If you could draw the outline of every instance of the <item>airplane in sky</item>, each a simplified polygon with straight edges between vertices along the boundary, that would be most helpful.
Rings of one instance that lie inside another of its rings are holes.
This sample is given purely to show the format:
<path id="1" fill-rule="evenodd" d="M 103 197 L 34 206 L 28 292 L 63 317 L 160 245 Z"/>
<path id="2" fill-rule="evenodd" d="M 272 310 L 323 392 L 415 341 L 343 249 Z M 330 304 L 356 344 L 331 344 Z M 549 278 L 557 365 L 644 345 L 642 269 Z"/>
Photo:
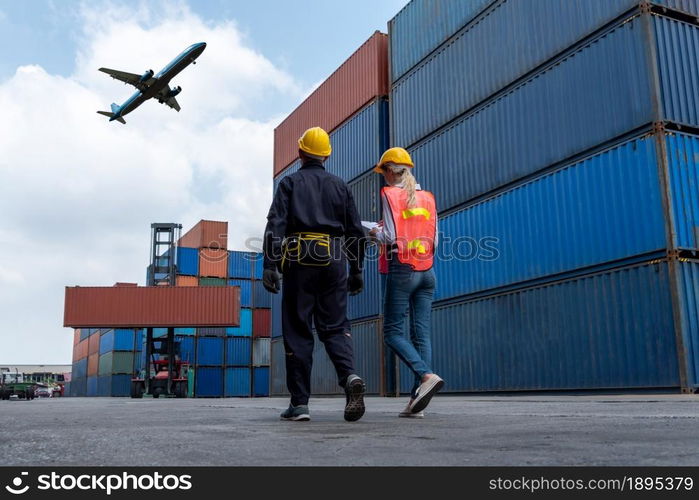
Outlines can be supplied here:
<path id="1" fill-rule="evenodd" d="M 137 91 L 120 106 L 114 103 L 111 104 L 111 112 L 105 111 L 96 111 L 102 115 L 109 116 L 110 122 L 116 120 L 123 124 L 126 123 L 123 117 L 151 98 L 156 98 L 161 104 L 165 104 L 179 112 L 181 108 L 175 97 L 182 91 L 181 87 L 170 88 L 169 84 L 170 80 L 190 64 L 196 64 L 196 60 L 206 48 L 206 43 L 202 42 L 192 45 L 186 49 L 157 74 L 151 69 L 140 75 L 107 68 L 100 68 L 98 70 L 108 74 L 113 78 L 136 87 Z"/>

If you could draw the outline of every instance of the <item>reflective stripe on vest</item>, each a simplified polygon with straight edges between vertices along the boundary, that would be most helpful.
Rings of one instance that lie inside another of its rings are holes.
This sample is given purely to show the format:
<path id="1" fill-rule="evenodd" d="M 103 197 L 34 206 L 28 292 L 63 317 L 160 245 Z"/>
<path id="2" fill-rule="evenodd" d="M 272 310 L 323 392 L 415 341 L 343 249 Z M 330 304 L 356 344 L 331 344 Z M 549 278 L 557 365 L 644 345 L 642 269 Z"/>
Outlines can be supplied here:
<path id="1" fill-rule="evenodd" d="M 409 207 L 407 202 L 408 194 L 404 189 L 397 187 L 384 187 L 381 192 L 387 199 L 395 229 L 395 244 L 398 250 L 396 254 L 400 262 L 411 266 L 414 270 L 423 271 L 430 269 L 433 265 L 434 249 L 434 242 L 436 234 L 436 206 L 433 194 L 422 190 L 415 191 L 416 201 L 416 207 Z"/>

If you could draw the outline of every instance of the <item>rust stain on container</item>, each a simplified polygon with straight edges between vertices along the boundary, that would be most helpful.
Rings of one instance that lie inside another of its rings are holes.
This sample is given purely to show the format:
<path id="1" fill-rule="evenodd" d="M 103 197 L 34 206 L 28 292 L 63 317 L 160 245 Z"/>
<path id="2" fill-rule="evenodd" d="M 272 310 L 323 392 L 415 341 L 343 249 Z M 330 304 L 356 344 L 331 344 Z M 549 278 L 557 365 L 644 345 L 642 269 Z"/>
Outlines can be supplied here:
<path id="1" fill-rule="evenodd" d="M 64 313 L 64 327 L 97 328 L 102 327 L 125 328 L 152 327 L 200 327 L 239 326 L 240 310 L 240 287 L 66 287 Z M 87 355 L 87 339 L 78 345 L 85 344 L 85 355 Z"/>
<path id="2" fill-rule="evenodd" d="M 226 249 L 202 248 L 199 254 L 199 277 L 207 277 L 226 278 L 228 270 L 228 253 Z"/>
<path id="3" fill-rule="evenodd" d="M 176 277 L 176 286 L 193 287 L 198 286 L 198 278 L 195 276 L 188 276 L 180 275 Z"/>
<path id="4" fill-rule="evenodd" d="M 182 236 L 178 242 L 178 246 L 194 248 L 206 248 L 227 249 L 228 222 L 202 220 Z"/>
<path id="5" fill-rule="evenodd" d="M 253 336 L 257 338 L 262 337 L 271 337 L 271 309 L 253 309 Z"/>
<path id="6" fill-rule="evenodd" d="M 388 95 L 388 36 L 377 31 L 281 123 L 274 131 L 274 176 L 278 175 L 298 157 L 298 139 L 307 128 L 319 126 L 330 132 L 341 124 L 367 103 L 377 96 Z"/>

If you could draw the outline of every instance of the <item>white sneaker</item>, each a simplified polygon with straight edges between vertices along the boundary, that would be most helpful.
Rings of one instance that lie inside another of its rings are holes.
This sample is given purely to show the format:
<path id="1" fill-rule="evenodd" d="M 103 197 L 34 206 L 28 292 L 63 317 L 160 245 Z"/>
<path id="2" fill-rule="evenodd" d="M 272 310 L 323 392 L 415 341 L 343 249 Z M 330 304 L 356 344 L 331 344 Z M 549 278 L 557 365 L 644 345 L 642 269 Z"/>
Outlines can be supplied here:
<path id="1" fill-rule="evenodd" d="M 410 409 L 412 413 L 419 413 L 425 409 L 434 395 L 444 386 L 444 382 L 437 374 L 432 374 L 426 381 L 421 383 L 416 392 L 415 398 L 410 405 Z"/>
<path id="2" fill-rule="evenodd" d="M 412 413 L 410 409 L 410 408 L 412 401 L 412 399 L 407 405 L 405 409 L 399 413 L 399 417 L 402 418 L 415 418 L 419 419 L 424 418 L 424 411 L 421 411 L 416 413 Z"/>

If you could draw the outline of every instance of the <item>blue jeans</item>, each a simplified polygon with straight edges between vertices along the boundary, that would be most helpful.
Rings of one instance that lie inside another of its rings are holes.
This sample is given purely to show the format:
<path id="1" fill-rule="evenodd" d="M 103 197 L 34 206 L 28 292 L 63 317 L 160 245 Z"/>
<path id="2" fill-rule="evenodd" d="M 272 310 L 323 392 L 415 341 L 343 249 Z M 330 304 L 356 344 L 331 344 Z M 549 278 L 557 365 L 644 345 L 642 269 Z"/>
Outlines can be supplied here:
<path id="1" fill-rule="evenodd" d="M 408 266 L 392 261 L 389 266 L 384 299 L 384 341 L 410 369 L 416 376 L 411 393 L 414 396 L 423 376 L 431 373 L 432 354 L 431 339 L 431 309 L 436 283 L 434 271 L 415 271 Z M 408 313 L 410 318 L 409 339 L 405 329 Z"/>

